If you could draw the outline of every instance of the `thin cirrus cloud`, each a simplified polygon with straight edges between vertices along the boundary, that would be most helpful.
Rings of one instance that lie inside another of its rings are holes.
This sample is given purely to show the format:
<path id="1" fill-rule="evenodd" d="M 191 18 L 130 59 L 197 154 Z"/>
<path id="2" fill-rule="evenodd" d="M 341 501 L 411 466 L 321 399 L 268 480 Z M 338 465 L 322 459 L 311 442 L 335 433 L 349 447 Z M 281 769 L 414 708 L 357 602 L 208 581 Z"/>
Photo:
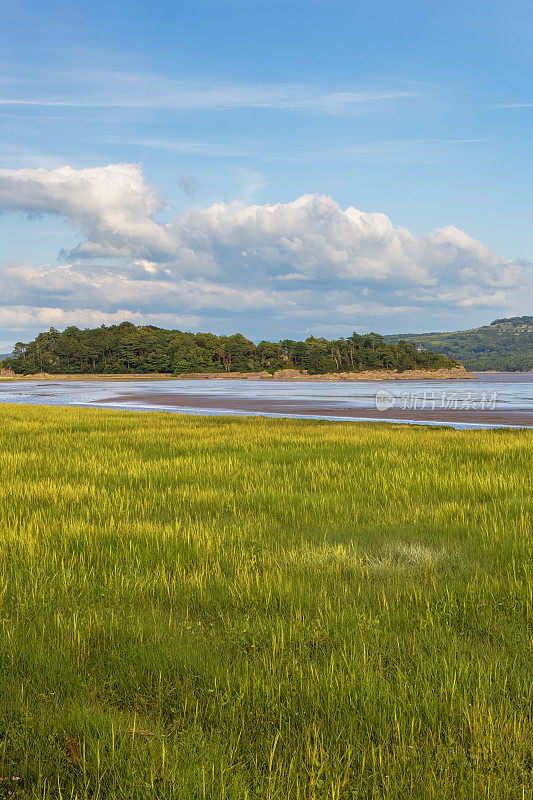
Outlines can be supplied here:
<path id="1" fill-rule="evenodd" d="M 377 161 L 424 159 L 437 148 L 486 144 L 494 140 L 483 138 L 434 138 L 367 140 L 355 144 L 331 146 L 322 148 L 302 147 L 295 149 L 285 148 L 282 154 L 275 152 L 271 140 L 234 140 L 231 145 L 216 141 L 196 141 L 162 138 L 127 137 L 117 138 L 106 137 L 105 142 L 113 144 L 119 144 L 164 151 L 171 153 L 189 156 L 239 157 L 250 156 L 259 156 L 284 161 L 328 160 L 348 157 L 352 160 Z"/>
<path id="2" fill-rule="evenodd" d="M 499 104 L 493 107 L 499 109 L 512 109 L 529 108 L 533 108 L 533 102 L 509 102 L 507 103 Z"/>
<path id="3" fill-rule="evenodd" d="M 384 213 L 365 213 L 353 207 L 342 209 L 331 197 L 307 194 L 289 203 L 257 205 L 242 202 L 222 203 L 186 212 L 164 223 L 157 219 L 165 205 L 154 187 L 147 182 L 139 164 L 113 164 L 102 168 L 79 168 L 0 170 L 0 209 L 62 216 L 78 234 L 79 245 L 62 255 L 63 263 L 55 266 L 14 263 L 0 263 L 0 279 L 3 289 L 3 325 L 27 322 L 27 329 L 43 324 L 98 324 L 126 318 L 151 324 L 232 327 L 244 324 L 249 335 L 269 329 L 274 337 L 288 328 L 304 332 L 315 320 L 356 327 L 355 319 L 421 318 L 458 313 L 464 309 L 489 308 L 500 314 L 513 309 L 531 288 L 531 276 L 524 265 L 505 259 L 455 226 L 446 226 L 417 237 L 404 227 L 395 227 Z"/>
<path id="4" fill-rule="evenodd" d="M 429 89 L 410 85 L 405 87 L 386 86 L 335 88 L 309 83 L 244 84 L 214 81 L 190 81 L 150 74 L 111 71 L 103 72 L 57 74 L 41 72 L 39 85 L 28 79 L 22 95 L 19 82 L 6 80 L 5 86 L 13 91 L 5 89 L 0 98 L 0 106 L 48 108 L 83 108 L 162 109 L 178 111 L 246 108 L 305 112 L 329 115 L 350 112 L 358 113 L 392 103 L 416 98 Z M 68 87 L 58 94 L 56 88 L 58 84 Z"/>

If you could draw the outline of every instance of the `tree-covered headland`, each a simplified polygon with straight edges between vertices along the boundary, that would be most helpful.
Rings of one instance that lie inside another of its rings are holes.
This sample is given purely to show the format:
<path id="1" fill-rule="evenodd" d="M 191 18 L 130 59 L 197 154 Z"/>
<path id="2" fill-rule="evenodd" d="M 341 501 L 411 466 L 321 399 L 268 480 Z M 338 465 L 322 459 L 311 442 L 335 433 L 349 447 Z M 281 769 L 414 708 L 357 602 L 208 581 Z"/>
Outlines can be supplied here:
<path id="1" fill-rule="evenodd" d="M 392 344 L 376 333 L 361 335 L 354 333 L 349 337 L 331 340 L 311 336 L 304 341 L 285 340 L 278 342 L 261 341 L 257 345 L 240 334 L 220 336 L 209 333 L 192 333 L 124 323 L 87 330 L 69 326 L 63 333 L 53 328 L 40 334 L 30 343 L 17 343 L 11 357 L 4 360 L 3 367 L 12 369 L 16 374 L 35 374 L 41 372 L 56 374 L 139 374 L 157 373 L 172 374 L 195 373 L 275 371 L 290 368 L 305 370 L 311 374 L 321 374 L 379 369 L 396 370 L 453 368 L 459 364 L 453 358 L 426 350 L 421 353 L 414 344 L 402 340 Z"/>
<path id="2" fill-rule="evenodd" d="M 468 330 L 453 332 L 437 332 L 417 334 L 399 334 L 384 337 L 389 342 L 397 344 L 400 338 L 411 342 L 418 347 L 431 349 L 459 360 L 468 370 L 479 371 L 487 370 L 504 371 L 533 371 L 533 316 L 523 316 L 496 320 L 489 325 Z"/>

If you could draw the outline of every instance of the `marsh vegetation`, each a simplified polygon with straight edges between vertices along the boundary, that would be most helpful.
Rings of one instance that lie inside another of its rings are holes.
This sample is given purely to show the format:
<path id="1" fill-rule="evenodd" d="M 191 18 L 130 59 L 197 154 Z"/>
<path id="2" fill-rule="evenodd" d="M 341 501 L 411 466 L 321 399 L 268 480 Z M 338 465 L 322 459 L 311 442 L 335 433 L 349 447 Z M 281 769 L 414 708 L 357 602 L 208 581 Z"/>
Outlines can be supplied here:
<path id="1" fill-rule="evenodd" d="M 218 418 L 66 408 L 4 406 L 0 408 L 0 590 L 2 630 L 0 652 L 0 788 L 26 798 L 224 798 L 228 800 L 388 798 L 527 798 L 533 794 L 533 722 L 531 537 L 533 434 L 517 430 L 471 431 L 310 421 Z"/>

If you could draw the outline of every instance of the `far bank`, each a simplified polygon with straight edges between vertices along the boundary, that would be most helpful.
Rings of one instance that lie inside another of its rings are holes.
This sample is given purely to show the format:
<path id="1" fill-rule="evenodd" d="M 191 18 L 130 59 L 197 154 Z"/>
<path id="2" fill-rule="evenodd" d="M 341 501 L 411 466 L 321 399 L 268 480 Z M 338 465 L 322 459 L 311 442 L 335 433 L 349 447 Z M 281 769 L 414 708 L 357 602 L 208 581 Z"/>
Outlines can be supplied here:
<path id="1" fill-rule="evenodd" d="M 254 372 L 185 373 L 179 374 L 164 373 L 90 374 L 56 374 L 41 372 L 30 375 L 19 375 L 10 370 L 0 370 L 0 379 L 11 381 L 44 380 L 64 381 L 119 380 L 241 380 L 259 380 L 291 382 L 373 381 L 408 380 L 453 380 L 476 379 L 463 366 L 450 369 L 422 370 L 371 370 L 359 372 L 346 372 L 309 375 L 308 371 L 291 369 L 279 370 L 272 374 L 266 371 Z"/>

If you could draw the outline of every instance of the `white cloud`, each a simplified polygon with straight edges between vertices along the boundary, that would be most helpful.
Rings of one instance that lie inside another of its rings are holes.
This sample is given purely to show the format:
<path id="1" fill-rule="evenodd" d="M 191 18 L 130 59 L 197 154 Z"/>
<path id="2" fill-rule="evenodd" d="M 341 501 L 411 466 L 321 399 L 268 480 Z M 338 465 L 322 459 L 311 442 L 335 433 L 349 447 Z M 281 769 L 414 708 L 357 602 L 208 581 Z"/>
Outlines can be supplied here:
<path id="1" fill-rule="evenodd" d="M 41 305 L 49 307 L 53 302 L 62 308 L 76 306 L 89 302 L 106 312 L 124 303 L 135 313 L 140 309 L 155 311 L 171 311 L 177 308 L 192 311 L 203 309 L 219 309 L 225 311 L 243 311 L 290 307 L 295 303 L 289 294 L 259 288 L 232 286 L 199 278 L 195 280 L 177 279 L 165 270 L 156 271 L 151 262 L 140 261 L 123 267 L 110 265 L 99 267 L 82 262 L 55 266 L 49 265 L 35 266 L 29 263 L 0 262 L 0 281 L 4 306 Z"/>
<path id="2" fill-rule="evenodd" d="M 174 264 L 174 269 L 188 271 L 188 263 L 182 259 L 182 253 L 195 252 L 196 264 L 206 264 L 211 274 L 238 276 L 241 281 L 266 277 L 287 283 L 294 281 L 341 281 L 367 289 L 371 287 L 384 290 L 439 286 L 475 286 L 475 292 L 482 286 L 513 286 L 520 282 L 523 271 L 521 266 L 504 260 L 488 247 L 453 226 L 443 227 L 421 237 L 414 237 L 407 228 L 393 226 L 389 218 L 381 213 L 365 213 L 351 207 L 344 210 L 329 197 L 308 195 L 286 204 L 266 205 L 218 204 L 206 209 L 188 212 L 170 223 L 168 230 L 179 245 L 180 253 Z"/>
<path id="3" fill-rule="evenodd" d="M 173 245 L 163 227 L 154 222 L 154 215 L 163 209 L 164 205 L 158 195 L 144 180 L 141 166 L 136 164 L 113 164 L 106 167 L 76 170 L 68 166 L 50 170 L 40 169 L 0 170 L 0 208 L 26 211 L 30 213 L 54 213 L 64 216 L 87 236 L 89 251 L 128 256 L 138 250 L 144 252 L 147 248 L 166 253 L 172 252 Z"/>
<path id="4" fill-rule="evenodd" d="M 83 241 L 58 265 L 37 265 L 6 262 L 0 265 L 0 279 L 4 309 L 0 323 L 5 327 L 21 325 L 26 314 L 27 326 L 94 324 L 126 317 L 134 320 L 182 320 L 186 328 L 205 318 L 201 313 L 232 315 L 232 327 L 245 316 L 250 327 L 266 324 L 277 333 L 280 325 L 273 320 L 328 321 L 328 315 L 341 325 L 363 319 L 403 318 L 412 329 L 419 327 L 421 318 L 444 313 L 459 315 L 466 309 L 492 309 L 497 316 L 517 312 L 532 289 L 529 267 L 502 258 L 486 245 L 453 226 L 442 227 L 417 237 L 404 227 L 395 227 L 384 213 L 365 213 L 353 207 L 343 209 L 329 197 L 308 194 L 288 203 L 265 205 L 223 203 L 187 212 L 163 224 L 157 218 L 165 203 L 145 180 L 140 165 L 118 164 L 92 169 L 38 169 L 0 170 L 0 208 L 26 212 L 60 214 L 80 233 Z"/>
<path id="5" fill-rule="evenodd" d="M 145 179 L 139 164 L 116 164 L 105 167 L 77 170 L 67 167 L 51 170 L 40 169 L 0 170 L 0 208 L 37 213 L 55 213 L 66 217 L 85 237 L 76 251 L 77 256 L 134 258 L 168 265 L 175 272 L 194 275 L 239 273 L 241 278 L 251 273 L 278 278 L 336 279 L 371 282 L 382 281 L 430 286 L 453 276 L 453 282 L 467 283 L 473 280 L 492 286 L 515 282 L 522 268 L 505 261 L 489 248 L 453 226 L 443 227 L 421 237 L 415 237 L 404 227 L 394 227 L 386 214 L 361 212 L 352 206 L 344 210 L 330 197 L 307 194 L 290 203 L 270 205 L 247 205 L 237 202 L 216 204 L 208 208 L 190 211 L 165 224 L 156 221 L 156 215 L 165 205 Z M 254 187 L 260 176 L 253 175 Z"/>
<path id="6" fill-rule="evenodd" d="M 111 313 L 106 313 L 92 308 L 74 308 L 67 310 L 61 308 L 21 305 L 17 306 L 0 306 L 0 324 L 12 330 L 32 328 L 48 328 L 53 327 L 62 328 L 70 326 L 85 327 L 97 327 L 103 324 L 110 325 L 128 321 L 140 325 L 152 325 L 173 328 L 192 329 L 198 326 L 198 318 L 194 316 L 181 316 L 174 314 L 145 314 L 125 309 L 120 309 Z"/>

